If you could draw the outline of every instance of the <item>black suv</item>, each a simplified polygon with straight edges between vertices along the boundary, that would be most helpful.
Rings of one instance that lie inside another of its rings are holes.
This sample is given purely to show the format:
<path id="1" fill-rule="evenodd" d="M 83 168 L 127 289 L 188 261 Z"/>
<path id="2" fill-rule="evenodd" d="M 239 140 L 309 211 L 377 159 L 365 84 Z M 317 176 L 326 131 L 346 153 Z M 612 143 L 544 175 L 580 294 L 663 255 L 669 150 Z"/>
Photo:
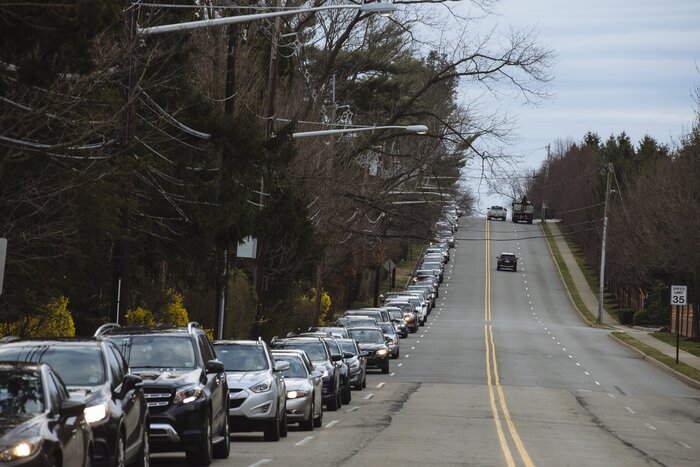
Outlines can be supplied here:
<path id="1" fill-rule="evenodd" d="M 188 465 L 210 465 L 212 458 L 227 458 L 230 450 L 228 418 L 228 389 L 223 363 L 216 358 L 214 350 L 204 330 L 196 323 L 191 322 L 187 327 L 155 326 L 121 327 L 115 324 L 103 325 L 95 334 L 107 337 L 116 343 L 129 363 L 133 372 L 141 377 L 150 415 L 149 439 L 153 452 L 185 451 Z"/>
<path id="2" fill-rule="evenodd" d="M 131 462 L 143 466 L 149 464 L 148 412 L 141 378 L 129 372 L 129 367 L 117 348 L 111 341 L 98 338 L 89 340 L 76 339 L 56 341 L 46 340 L 21 340 L 0 345 L 0 361 L 11 361 L 49 364 L 64 382 L 72 398 L 84 401 L 86 405 L 84 411 L 85 419 L 91 426 L 94 438 L 93 465 L 124 465 Z"/>
<path id="3" fill-rule="evenodd" d="M 336 411 L 342 406 L 342 399 L 340 381 L 340 370 L 335 363 L 343 359 L 341 354 L 331 354 L 328 346 L 321 337 L 293 337 L 283 339 L 273 338 L 270 347 L 273 349 L 297 349 L 305 351 L 316 369 L 322 373 L 322 382 L 323 402 L 329 411 Z"/>

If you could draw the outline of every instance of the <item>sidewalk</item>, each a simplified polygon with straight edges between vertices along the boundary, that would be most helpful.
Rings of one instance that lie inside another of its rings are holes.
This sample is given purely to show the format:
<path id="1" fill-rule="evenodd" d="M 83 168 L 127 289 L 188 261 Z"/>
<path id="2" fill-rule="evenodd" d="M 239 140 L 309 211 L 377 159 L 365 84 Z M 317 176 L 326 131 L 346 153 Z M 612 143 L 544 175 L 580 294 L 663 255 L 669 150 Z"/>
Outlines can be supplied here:
<path id="1" fill-rule="evenodd" d="M 575 287 L 587 309 L 596 317 L 598 313 L 598 296 L 591 289 L 561 233 L 556 221 L 547 221 L 549 229 L 571 276 Z M 604 309 L 602 322 L 604 326 L 616 331 L 623 332 L 664 354 L 675 359 L 676 353 L 676 348 L 651 336 L 649 331 L 620 324 Z M 700 370 L 700 358 L 680 349 L 679 360 L 687 365 Z"/>

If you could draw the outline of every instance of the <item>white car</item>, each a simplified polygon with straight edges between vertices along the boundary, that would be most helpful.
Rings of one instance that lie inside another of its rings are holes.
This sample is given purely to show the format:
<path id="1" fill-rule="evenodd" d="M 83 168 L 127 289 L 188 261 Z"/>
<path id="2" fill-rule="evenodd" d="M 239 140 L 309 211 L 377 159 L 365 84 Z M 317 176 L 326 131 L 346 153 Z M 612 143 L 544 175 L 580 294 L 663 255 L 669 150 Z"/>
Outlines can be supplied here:
<path id="1" fill-rule="evenodd" d="M 498 218 L 505 222 L 506 219 L 507 209 L 501 206 L 491 206 L 487 211 L 487 220 L 491 220 L 493 218 Z"/>
<path id="2" fill-rule="evenodd" d="M 322 373 L 316 370 L 306 354 L 303 350 L 285 349 L 287 350 L 273 350 L 272 355 L 276 362 L 285 362 L 289 363 L 289 368 L 282 373 L 285 379 L 287 395 L 286 402 L 287 419 L 289 423 L 298 423 L 300 428 L 305 431 L 312 431 L 314 427 L 321 427 L 323 415 L 322 388 Z"/>

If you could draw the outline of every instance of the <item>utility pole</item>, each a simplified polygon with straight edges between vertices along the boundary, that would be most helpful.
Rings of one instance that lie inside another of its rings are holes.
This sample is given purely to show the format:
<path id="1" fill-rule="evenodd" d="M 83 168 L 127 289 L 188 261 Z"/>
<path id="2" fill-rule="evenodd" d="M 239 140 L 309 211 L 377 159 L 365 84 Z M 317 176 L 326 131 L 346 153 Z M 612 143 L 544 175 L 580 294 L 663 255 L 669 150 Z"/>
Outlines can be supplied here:
<path id="1" fill-rule="evenodd" d="M 125 73 L 122 83 L 125 104 L 122 118 L 123 122 L 122 135 L 122 157 L 130 157 L 133 149 L 136 116 L 133 97 L 136 75 L 134 68 L 136 63 L 133 54 L 133 47 L 136 29 L 136 20 L 135 5 L 132 0 L 124 0 L 123 20 L 124 24 L 123 40 L 127 53 L 124 65 Z M 127 199 L 129 195 L 127 187 L 123 197 L 124 205 L 119 209 L 120 221 L 120 237 L 117 241 L 116 246 L 113 285 L 113 301 L 111 305 L 111 317 L 110 321 L 118 323 L 126 314 L 129 304 L 130 286 L 131 238 L 130 240 L 131 212 Z"/>
<path id="2" fill-rule="evenodd" d="M 611 191 L 612 175 L 614 172 L 613 164 L 612 162 L 608 164 L 605 196 L 604 211 L 601 251 L 599 285 L 599 297 L 598 314 L 596 324 L 602 324 L 602 320 L 604 307 L 604 292 L 605 270 L 605 256 L 608 216 L 608 208 L 609 198 Z"/>

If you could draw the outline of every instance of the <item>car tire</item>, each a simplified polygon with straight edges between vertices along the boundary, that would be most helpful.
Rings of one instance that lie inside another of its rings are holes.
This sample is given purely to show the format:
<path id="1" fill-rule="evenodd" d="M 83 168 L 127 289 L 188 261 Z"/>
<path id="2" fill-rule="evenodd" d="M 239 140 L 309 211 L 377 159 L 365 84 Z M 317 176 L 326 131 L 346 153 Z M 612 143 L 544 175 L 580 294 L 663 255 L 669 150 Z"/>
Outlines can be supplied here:
<path id="1" fill-rule="evenodd" d="M 389 372 L 389 365 L 387 361 L 387 363 L 383 368 L 382 366 L 381 373 L 384 374 L 388 374 Z"/>
<path id="2" fill-rule="evenodd" d="M 315 428 L 319 428 L 322 426 L 323 420 L 323 409 L 321 406 L 321 411 L 320 415 L 316 418 L 313 419 L 313 425 Z"/>
<path id="3" fill-rule="evenodd" d="M 340 408 L 341 408 L 343 404 L 342 401 L 342 388 L 339 386 L 337 389 L 336 393 L 336 397 L 337 407 Z"/>
<path id="4" fill-rule="evenodd" d="M 188 465 L 195 466 L 210 466 L 213 456 L 211 414 L 209 412 L 205 419 L 205 425 L 204 429 L 205 433 L 205 439 L 198 444 L 197 448 L 186 452 L 186 458 Z"/>
<path id="5" fill-rule="evenodd" d="M 501 267 L 500 269 L 500 266 L 497 266 L 497 271 L 500 271 Z"/>
<path id="6" fill-rule="evenodd" d="M 280 436 L 283 437 L 287 437 L 288 433 L 288 429 L 287 420 L 286 410 L 285 410 L 280 420 Z"/>
<path id="7" fill-rule="evenodd" d="M 514 266 L 513 271 L 516 272 L 517 272 L 517 266 Z"/>
<path id="8" fill-rule="evenodd" d="M 143 437 L 141 447 L 139 451 L 138 457 L 134 463 L 135 467 L 150 467 L 150 446 L 149 442 L 148 429 L 146 428 L 143 432 Z M 146 427 L 150 424 L 146 421 Z"/>
<path id="9" fill-rule="evenodd" d="M 264 431 L 264 437 L 265 441 L 275 441 L 273 442 L 279 441 L 281 436 L 280 429 L 280 421 L 279 416 L 277 413 L 275 417 L 271 422 L 270 421 Z"/>
<path id="10" fill-rule="evenodd" d="M 364 388 L 366 388 L 367 383 L 366 380 L 366 372 L 365 375 L 364 375 L 361 387 Z"/>
<path id="11" fill-rule="evenodd" d="M 313 431 L 315 424 L 314 414 L 315 410 L 315 405 L 313 401 L 310 410 L 309 415 L 307 419 L 299 422 L 299 426 L 302 431 Z"/>
<path id="12" fill-rule="evenodd" d="M 338 395 L 334 394 L 333 400 L 325 405 L 327 405 L 327 410 L 330 411 L 337 411 L 340 407 L 339 401 L 337 396 Z"/>
<path id="13" fill-rule="evenodd" d="M 397 350 L 395 358 L 398 359 L 400 356 L 400 350 Z"/>
<path id="14" fill-rule="evenodd" d="M 228 416 L 229 410 L 228 403 L 226 406 L 224 418 L 225 418 L 224 425 L 222 429 L 223 433 L 223 440 L 215 445 L 213 447 L 213 457 L 217 459 L 227 459 L 230 454 L 230 439 L 229 424 L 229 420 Z"/>
<path id="15" fill-rule="evenodd" d="M 352 398 L 351 393 L 351 389 L 348 381 L 348 384 L 346 384 L 345 388 L 342 392 L 342 403 L 346 405 L 350 403 Z"/>

